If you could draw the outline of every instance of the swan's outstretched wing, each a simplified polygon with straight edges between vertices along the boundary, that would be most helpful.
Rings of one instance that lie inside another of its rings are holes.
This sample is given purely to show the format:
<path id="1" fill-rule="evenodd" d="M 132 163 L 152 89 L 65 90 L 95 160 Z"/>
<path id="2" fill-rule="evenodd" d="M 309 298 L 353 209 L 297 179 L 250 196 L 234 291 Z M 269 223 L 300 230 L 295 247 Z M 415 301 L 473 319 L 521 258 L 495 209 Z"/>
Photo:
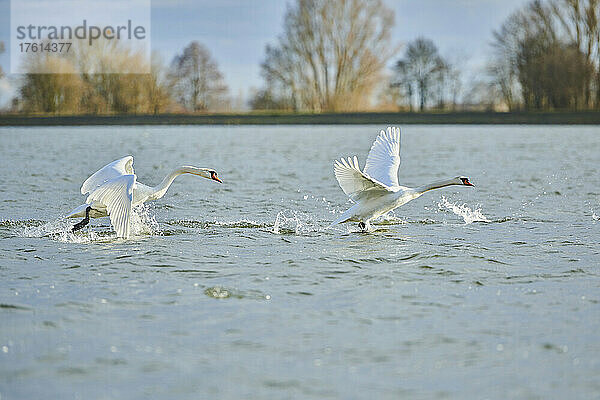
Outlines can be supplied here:
<path id="1" fill-rule="evenodd" d="M 398 179 L 398 170 L 401 161 L 400 156 L 400 128 L 396 127 L 388 127 L 386 131 L 382 130 L 374 142 L 367 157 L 364 173 L 389 187 L 395 187 L 399 186 Z"/>
<path id="2" fill-rule="evenodd" d="M 105 183 L 123 175 L 134 175 L 133 162 L 133 156 L 127 156 L 117 160 L 116 160 L 105 166 L 89 177 L 83 184 L 81 188 L 81 193 L 86 194 L 91 192 Z"/>
<path id="3" fill-rule="evenodd" d="M 128 238 L 130 228 L 129 224 L 132 206 L 133 192 L 133 188 L 136 179 L 135 175 L 122 175 L 105 183 L 94 190 L 87 198 L 86 203 L 94 206 L 95 203 L 99 203 L 105 206 L 110 219 L 118 237 Z"/>
<path id="4" fill-rule="evenodd" d="M 380 182 L 364 174 L 360 169 L 356 155 L 353 159 L 349 157 L 348 159 L 335 160 L 334 165 L 334 172 L 339 184 L 342 189 L 352 200 L 357 201 L 372 194 L 381 194 L 392 191 Z"/>

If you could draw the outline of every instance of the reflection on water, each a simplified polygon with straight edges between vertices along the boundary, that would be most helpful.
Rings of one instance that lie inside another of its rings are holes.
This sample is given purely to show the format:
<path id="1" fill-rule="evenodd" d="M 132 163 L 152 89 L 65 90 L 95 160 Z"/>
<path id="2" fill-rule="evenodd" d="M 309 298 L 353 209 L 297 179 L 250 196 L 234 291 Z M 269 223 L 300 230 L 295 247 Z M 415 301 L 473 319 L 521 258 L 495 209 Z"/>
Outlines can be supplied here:
<path id="1" fill-rule="evenodd" d="M 423 398 L 594 398 L 599 396 L 600 346 L 595 333 L 600 329 L 598 216 L 600 207 L 599 127 L 406 126 L 402 140 L 401 184 L 414 187 L 451 176 L 468 175 L 478 186 L 468 190 L 458 187 L 431 192 L 379 219 L 371 233 L 360 232 L 356 223 L 327 227 L 350 203 L 333 178 L 332 159 L 355 154 L 363 161 L 379 127 L 341 126 L 248 127 L 101 127 L 0 129 L 0 154 L 6 167 L 0 170 L 0 398 L 9 398 Z M 107 218 L 94 220 L 80 232 L 70 233 L 74 221 L 61 216 L 83 201 L 78 188 L 92 171 L 126 154 L 134 154 L 140 180 L 153 185 L 178 164 L 215 168 L 225 183 L 220 185 L 183 176 L 176 180 L 165 197 L 135 211 L 133 238 L 117 240 Z M 88 143 L 103 142 L 103 150 L 90 152 Z"/>

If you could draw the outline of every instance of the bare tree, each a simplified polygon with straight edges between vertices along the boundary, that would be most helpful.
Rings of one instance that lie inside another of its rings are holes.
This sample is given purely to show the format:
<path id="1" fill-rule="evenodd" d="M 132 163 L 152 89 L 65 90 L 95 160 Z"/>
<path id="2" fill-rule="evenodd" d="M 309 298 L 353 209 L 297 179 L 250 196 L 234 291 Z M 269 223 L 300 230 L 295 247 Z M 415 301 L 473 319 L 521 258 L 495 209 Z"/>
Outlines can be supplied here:
<path id="1" fill-rule="evenodd" d="M 24 111 L 29 112 L 64 114 L 85 113 L 89 114 L 108 113 L 157 113 L 163 111 L 170 101 L 166 83 L 159 60 L 154 57 L 150 68 L 146 68 L 146 61 L 142 54 L 109 41 L 92 46 L 76 42 L 72 45 L 76 50 L 63 55 L 44 53 L 26 59 L 26 73 L 21 81 L 20 96 Z M 135 71 L 151 69 L 151 73 L 138 75 Z M 117 74 L 110 72 L 117 69 L 125 73 Z"/>
<path id="2" fill-rule="evenodd" d="M 585 55 L 588 61 L 592 61 L 594 54 L 598 56 L 597 52 L 599 43 L 600 5 L 600 0 L 552 0 L 550 6 L 553 13 L 566 33 L 569 41 L 576 44 Z"/>
<path id="3" fill-rule="evenodd" d="M 595 102 L 596 108 L 600 108 L 600 0 L 552 0 L 550 4 L 554 16 L 557 18 L 565 32 L 569 41 L 577 46 L 585 56 L 587 63 L 596 67 L 596 95 Z M 585 105 L 589 107 L 592 101 L 591 90 L 591 85 L 587 85 L 585 92 Z"/>
<path id="4" fill-rule="evenodd" d="M 517 57 L 520 41 L 524 40 L 525 35 L 526 19 L 522 10 L 518 10 L 510 15 L 498 31 L 493 31 L 493 40 L 491 44 L 493 51 L 492 56 L 487 67 L 487 71 L 492 80 L 491 84 L 501 95 L 503 101 L 511 112 L 518 108 L 521 102 L 520 93 L 520 88 L 518 84 Z"/>
<path id="5" fill-rule="evenodd" d="M 440 56 L 440 63 L 438 67 L 433 76 L 434 80 L 434 84 L 437 96 L 436 107 L 437 109 L 442 110 L 446 107 L 446 94 L 447 89 L 450 79 L 450 74 L 452 70 L 451 65 L 444 60 Z"/>
<path id="6" fill-rule="evenodd" d="M 192 41 L 182 52 L 173 59 L 171 67 L 171 76 L 173 92 L 179 102 L 187 109 L 195 112 L 199 111 L 216 110 L 223 109 L 226 105 L 228 101 L 227 97 L 228 89 L 223 80 L 223 77 L 216 63 L 212 58 L 208 49 L 197 41 Z"/>
<path id="7" fill-rule="evenodd" d="M 56 57 L 47 53 L 34 57 L 27 58 L 26 73 L 23 77 L 19 92 L 22 102 L 24 111 L 29 113 L 74 114 L 80 112 L 80 100 L 85 89 L 85 85 L 69 60 L 63 57 Z"/>
<path id="8" fill-rule="evenodd" d="M 413 110 L 413 95 L 414 93 L 413 78 L 410 66 L 405 60 L 400 60 L 396 63 L 395 70 L 395 79 L 390 86 L 394 87 L 399 88 L 401 97 L 406 99 L 406 103 L 408 104 L 408 109 L 411 113 Z"/>
<path id="9" fill-rule="evenodd" d="M 451 68 L 448 74 L 448 80 L 449 92 L 451 99 L 451 110 L 455 112 L 459 103 L 459 96 L 461 95 L 463 88 L 461 70 L 455 67 Z"/>
<path id="10" fill-rule="evenodd" d="M 88 113 L 100 113 L 143 114 L 159 112 L 165 108 L 156 104 L 168 103 L 168 92 L 166 82 L 157 78 L 156 71 L 161 69 L 158 59 L 154 53 L 149 66 L 144 54 L 133 50 L 114 41 L 101 41 L 94 46 L 90 46 L 78 44 L 77 51 L 73 52 L 73 64 L 77 65 L 82 79 L 86 85 L 86 90 L 81 100 L 83 110 Z M 165 97 L 162 101 L 156 99 L 158 93 Z M 141 74 L 136 72 L 149 70 L 149 73 Z M 111 73 L 116 70 L 123 72 L 118 74 Z"/>
<path id="11" fill-rule="evenodd" d="M 596 32 L 597 23 L 592 21 L 598 10 L 589 10 L 583 6 L 584 0 L 557 0 L 550 2 L 535 0 L 510 16 L 498 31 L 494 32 L 494 57 L 487 68 L 493 79 L 493 83 L 499 88 L 509 109 L 514 109 L 519 99 L 525 109 L 589 108 L 591 104 L 592 79 L 595 74 L 591 55 L 597 39 L 589 38 L 590 32 Z M 591 0 L 596 8 L 599 3 Z"/>
<path id="12" fill-rule="evenodd" d="M 381 0 L 298 0 L 288 7 L 284 22 L 284 32 L 279 38 L 277 44 L 266 48 L 266 58 L 261 67 L 267 90 L 273 92 L 272 98 L 287 98 L 293 109 L 316 111 L 340 111 L 365 109 L 369 105 L 375 85 L 385 68 L 385 64 L 393 54 L 390 44 L 390 33 L 394 20 L 392 11 L 385 7 Z"/>
<path id="13" fill-rule="evenodd" d="M 419 97 L 419 110 L 423 111 L 427 103 L 432 89 L 432 85 L 436 79 L 442 81 L 445 77 L 446 63 L 439 54 L 437 47 L 431 40 L 421 37 L 409 43 L 403 59 L 399 60 L 396 64 L 397 75 L 400 82 L 415 86 Z M 437 100 L 443 102 L 443 97 L 439 96 Z M 412 97 L 412 89 L 409 89 L 410 96 Z"/>
<path id="14" fill-rule="evenodd" d="M 164 111 L 168 107 L 170 106 L 171 100 L 169 93 L 169 86 L 167 72 L 164 66 L 161 58 L 157 52 L 153 52 L 151 59 L 151 72 L 145 78 L 144 86 L 145 90 L 145 94 L 148 104 L 148 112 L 156 115 Z"/>

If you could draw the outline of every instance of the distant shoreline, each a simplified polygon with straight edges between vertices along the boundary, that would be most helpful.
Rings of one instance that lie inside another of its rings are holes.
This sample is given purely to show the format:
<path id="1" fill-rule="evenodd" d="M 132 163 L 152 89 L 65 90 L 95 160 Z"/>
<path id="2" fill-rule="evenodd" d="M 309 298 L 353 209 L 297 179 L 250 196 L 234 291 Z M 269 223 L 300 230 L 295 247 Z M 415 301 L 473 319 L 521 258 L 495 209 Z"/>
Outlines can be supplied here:
<path id="1" fill-rule="evenodd" d="M 433 112 L 421 113 L 374 113 L 370 112 L 358 113 L 327 113 L 319 114 L 297 113 L 266 113 L 222 114 L 171 114 L 149 115 L 84 115 L 62 116 L 46 116 L 11 114 L 0 114 L 0 126 L 74 126 L 97 125 L 310 125 L 361 124 L 519 124 L 566 125 L 600 125 L 600 111 L 582 111 L 577 112 L 459 112 L 437 113 Z"/>

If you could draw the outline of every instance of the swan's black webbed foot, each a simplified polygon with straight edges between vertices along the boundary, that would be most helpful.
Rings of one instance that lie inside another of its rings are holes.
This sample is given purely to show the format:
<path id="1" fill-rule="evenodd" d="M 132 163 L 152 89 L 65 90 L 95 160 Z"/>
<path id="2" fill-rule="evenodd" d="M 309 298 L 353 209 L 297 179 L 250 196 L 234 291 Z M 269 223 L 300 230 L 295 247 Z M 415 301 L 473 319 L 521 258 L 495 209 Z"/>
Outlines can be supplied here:
<path id="1" fill-rule="evenodd" d="M 91 210 L 91 206 L 89 206 L 86 208 L 86 212 L 85 217 L 83 220 L 76 224 L 72 227 L 72 231 L 73 233 L 81 229 L 89 223 L 89 213 Z"/>
<path id="2" fill-rule="evenodd" d="M 358 223 L 358 227 L 362 230 L 365 231 L 366 229 L 366 225 L 365 223 L 361 221 L 361 222 Z"/>

